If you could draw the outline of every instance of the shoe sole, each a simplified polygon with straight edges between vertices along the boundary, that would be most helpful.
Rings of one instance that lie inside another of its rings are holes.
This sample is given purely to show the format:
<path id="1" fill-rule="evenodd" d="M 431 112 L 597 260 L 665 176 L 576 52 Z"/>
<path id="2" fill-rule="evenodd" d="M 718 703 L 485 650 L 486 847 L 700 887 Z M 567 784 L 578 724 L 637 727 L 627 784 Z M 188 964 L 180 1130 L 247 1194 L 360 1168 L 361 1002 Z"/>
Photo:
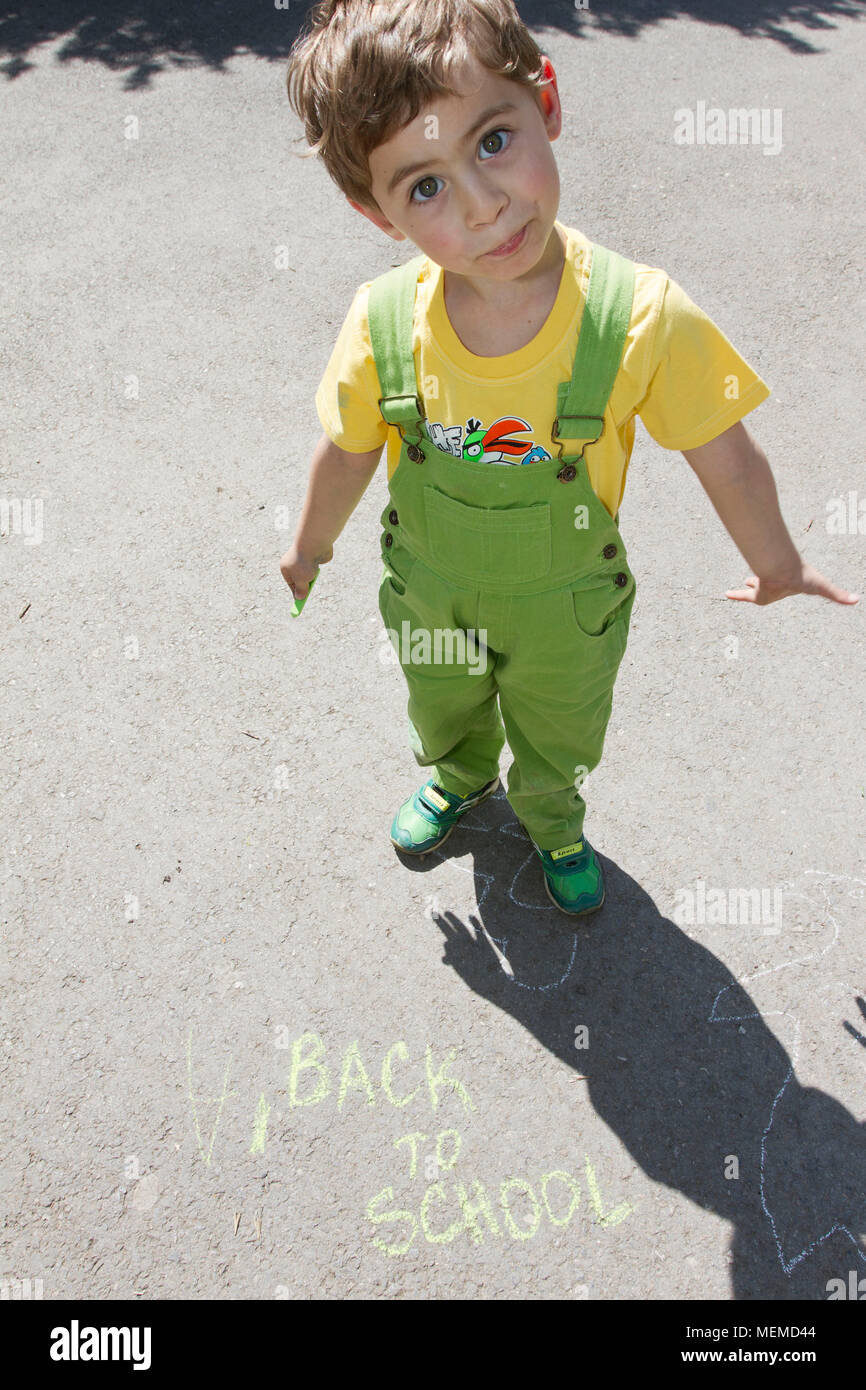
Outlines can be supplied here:
<path id="1" fill-rule="evenodd" d="M 601 901 L 597 905 L 576 911 L 565 908 L 556 900 L 551 891 L 546 875 L 544 875 L 544 882 L 546 890 L 551 901 L 560 911 L 569 916 L 574 917 L 590 915 L 600 910 L 604 903 L 605 899 L 605 889 L 603 884 Z"/>
<path id="2" fill-rule="evenodd" d="M 481 804 L 498 789 L 500 782 L 498 775 L 495 783 L 481 796 L 463 809 L 460 815 L 449 828 L 442 837 L 424 850 L 409 849 L 402 845 L 391 837 L 391 843 L 402 853 L 418 857 L 422 857 L 441 847 L 447 840 L 465 814 Z"/>

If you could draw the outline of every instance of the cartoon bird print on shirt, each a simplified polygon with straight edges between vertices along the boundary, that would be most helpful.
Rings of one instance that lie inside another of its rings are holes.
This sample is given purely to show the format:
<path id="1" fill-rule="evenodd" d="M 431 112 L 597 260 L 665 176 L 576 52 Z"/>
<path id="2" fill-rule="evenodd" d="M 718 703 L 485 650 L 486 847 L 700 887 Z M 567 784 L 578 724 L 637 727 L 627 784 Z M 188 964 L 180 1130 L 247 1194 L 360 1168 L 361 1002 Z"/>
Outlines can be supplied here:
<path id="1" fill-rule="evenodd" d="M 551 457 L 546 450 L 537 445 L 508 437 L 511 431 L 531 430 L 529 423 L 517 417 L 501 417 L 485 431 L 479 419 L 471 418 L 467 420 L 467 432 L 462 447 L 462 459 L 474 462 L 514 464 L 526 463 Z"/>

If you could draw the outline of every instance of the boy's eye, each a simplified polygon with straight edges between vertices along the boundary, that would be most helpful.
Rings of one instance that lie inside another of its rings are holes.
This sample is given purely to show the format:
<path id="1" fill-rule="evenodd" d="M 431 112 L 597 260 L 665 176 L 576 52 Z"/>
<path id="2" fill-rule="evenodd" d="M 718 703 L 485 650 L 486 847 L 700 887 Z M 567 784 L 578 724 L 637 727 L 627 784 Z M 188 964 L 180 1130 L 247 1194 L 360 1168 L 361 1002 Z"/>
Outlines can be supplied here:
<path id="1" fill-rule="evenodd" d="M 479 149 L 485 146 L 488 141 L 499 141 L 498 147 L 487 151 L 488 156 L 499 154 L 508 145 L 503 145 L 501 137 L 505 135 L 510 137 L 511 133 L 510 128 L 499 128 L 489 132 L 481 139 Z M 435 185 L 428 196 L 422 196 L 417 200 L 414 195 L 416 191 L 430 185 L 441 181 L 434 175 L 427 175 L 414 185 L 409 194 L 409 201 L 416 202 L 432 201 L 436 194 Z"/>
<path id="2" fill-rule="evenodd" d="M 415 191 L 421 189 L 437 182 L 437 176 L 433 175 L 427 175 L 414 186 L 410 194 L 410 201 L 427 201 L 431 201 L 436 191 L 435 186 L 429 197 L 423 197 L 419 200 L 414 199 Z"/>
<path id="3" fill-rule="evenodd" d="M 494 140 L 503 135 L 510 135 L 511 131 L 507 128 L 501 128 L 490 132 L 482 138 L 481 145 L 483 146 L 489 140 Z M 493 154 L 499 154 L 504 146 L 500 145 L 498 148 L 487 152 Z"/>

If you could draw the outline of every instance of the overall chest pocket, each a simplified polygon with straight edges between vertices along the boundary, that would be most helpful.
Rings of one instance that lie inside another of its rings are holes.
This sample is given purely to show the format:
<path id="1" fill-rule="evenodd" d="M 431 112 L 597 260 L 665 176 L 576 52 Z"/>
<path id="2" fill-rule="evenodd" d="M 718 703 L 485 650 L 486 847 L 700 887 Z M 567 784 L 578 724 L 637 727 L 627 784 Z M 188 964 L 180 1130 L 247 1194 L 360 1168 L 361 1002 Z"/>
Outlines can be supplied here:
<path id="1" fill-rule="evenodd" d="M 543 577 L 550 572 L 552 557 L 550 504 L 546 503 L 516 508 L 479 508 L 466 505 L 428 485 L 424 490 L 424 508 L 432 559 L 448 566 L 455 576 L 472 581 L 529 581 Z"/>

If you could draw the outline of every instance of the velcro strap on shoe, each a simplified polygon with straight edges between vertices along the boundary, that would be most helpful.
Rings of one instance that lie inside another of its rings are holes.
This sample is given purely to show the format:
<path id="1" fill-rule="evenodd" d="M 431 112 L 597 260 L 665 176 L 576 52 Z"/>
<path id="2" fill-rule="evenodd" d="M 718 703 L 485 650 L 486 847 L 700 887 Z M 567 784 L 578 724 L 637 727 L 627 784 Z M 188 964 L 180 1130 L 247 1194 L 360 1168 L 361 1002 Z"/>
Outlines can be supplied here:
<path id="1" fill-rule="evenodd" d="M 419 798 L 432 809 L 444 812 L 451 810 L 451 803 L 431 786 L 425 786 Z"/>
<path id="2" fill-rule="evenodd" d="M 578 852 L 583 849 L 583 840 L 576 843 L 554 851 L 550 851 L 551 859 L 555 861 L 560 859 L 570 854 Z"/>

